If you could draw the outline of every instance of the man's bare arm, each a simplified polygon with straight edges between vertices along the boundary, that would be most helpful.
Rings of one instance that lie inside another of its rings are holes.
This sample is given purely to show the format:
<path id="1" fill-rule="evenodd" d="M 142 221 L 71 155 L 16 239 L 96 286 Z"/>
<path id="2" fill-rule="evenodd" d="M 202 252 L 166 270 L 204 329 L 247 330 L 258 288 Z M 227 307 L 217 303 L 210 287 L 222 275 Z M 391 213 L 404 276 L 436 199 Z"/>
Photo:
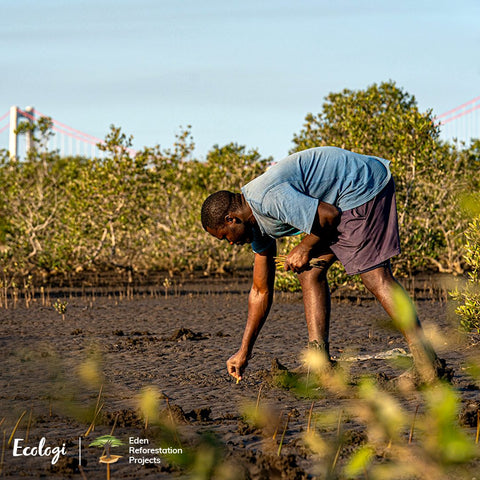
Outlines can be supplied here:
<path id="1" fill-rule="evenodd" d="M 228 373 L 238 380 L 240 380 L 250 358 L 255 342 L 272 306 L 274 288 L 275 266 L 276 245 L 274 244 L 270 248 L 260 254 L 255 254 L 255 258 L 253 272 L 253 282 L 248 299 L 248 315 L 240 349 L 227 362 Z"/>
<path id="2" fill-rule="evenodd" d="M 300 272 L 306 267 L 311 257 L 311 253 L 313 248 L 322 242 L 326 245 L 333 236 L 340 219 L 340 211 L 333 205 L 319 201 L 315 218 L 312 226 L 311 233 L 306 235 L 302 240 L 287 256 L 285 263 L 285 269 Z"/>

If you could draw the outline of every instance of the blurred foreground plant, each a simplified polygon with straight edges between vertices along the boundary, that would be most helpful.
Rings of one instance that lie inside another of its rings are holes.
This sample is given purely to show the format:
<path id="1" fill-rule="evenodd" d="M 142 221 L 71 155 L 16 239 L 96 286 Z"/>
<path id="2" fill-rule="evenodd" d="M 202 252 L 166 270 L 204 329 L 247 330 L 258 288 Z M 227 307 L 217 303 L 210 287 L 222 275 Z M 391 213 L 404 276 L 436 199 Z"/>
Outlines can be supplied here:
<path id="1" fill-rule="evenodd" d="M 452 298 L 456 301 L 463 303 L 456 308 L 456 312 L 460 319 L 460 323 L 464 330 L 468 331 L 475 330 L 480 333 L 480 194 L 478 193 L 464 198 L 464 206 L 475 216 L 465 232 L 465 248 L 464 259 L 470 269 L 467 282 L 465 286 L 462 290 L 457 289 L 451 293 Z"/>
<path id="2" fill-rule="evenodd" d="M 220 440 L 216 435 L 210 432 L 203 432 L 193 440 L 182 438 L 181 423 L 185 423 L 185 416 L 181 407 L 171 404 L 169 399 L 157 386 L 149 386 L 142 389 L 137 398 L 137 404 L 145 423 L 145 430 L 156 445 L 166 450 L 170 447 L 175 447 L 172 453 L 162 453 L 162 458 L 166 459 L 168 463 L 167 470 L 179 470 L 186 474 L 191 480 L 207 480 L 213 478 L 221 480 L 236 480 L 244 477 L 237 471 L 236 466 L 225 459 L 225 449 Z M 161 408 L 164 403 L 167 408 Z"/>
<path id="3" fill-rule="evenodd" d="M 473 460 L 480 458 L 478 448 L 473 437 L 461 428 L 458 419 L 460 399 L 454 387 L 441 381 L 436 381 L 420 389 L 412 389 L 408 395 L 416 395 L 420 404 L 413 415 L 401 405 L 401 397 L 385 390 L 373 377 L 365 377 L 354 383 L 347 381 L 345 376 L 339 374 L 339 368 L 329 368 L 319 352 L 307 352 L 305 358 L 319 385 L 334 394 L 352 400 L 343 406 L 349 419 L 349 423 L 355 422 L 366 434 L 366 443 L 358 446 L 339 467 L 338 460 L 346 446 L 348 435 L 342 434 L 343 428 L 339 423 L 336 450 L 327 436 L 320 433 L 322 429 L 328 431 L 330 427 L 324 428 L 319 421 L 314 429 L 308 428 L 304 436 L 305 445 L 318 456 L 318 470 L 324 473 L 326 478 L 362 478 L 386 480 L 408 478 L 423 479 L 472 478 L 476 468 Z M 343 411 L 338 409 L 340 419 Z M 419 408 L 421 413 L 417 416 Z"/>

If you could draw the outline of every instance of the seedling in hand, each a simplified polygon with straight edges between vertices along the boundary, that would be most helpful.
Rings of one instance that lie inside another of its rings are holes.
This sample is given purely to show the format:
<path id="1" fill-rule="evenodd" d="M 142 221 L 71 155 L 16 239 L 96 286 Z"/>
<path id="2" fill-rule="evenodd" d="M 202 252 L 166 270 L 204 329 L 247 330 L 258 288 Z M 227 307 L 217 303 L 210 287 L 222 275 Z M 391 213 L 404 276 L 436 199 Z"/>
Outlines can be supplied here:
<path id="1" fill-rule="evenodd" d="M 285 264 L 287 256 L 285 255 L 281 255 L 274 257 L 274 258 L 277 269 L 283 271 L 285 268 Z M 308 266 L 312 268 L 324 268 L 327 262 L 325 260 L 317 259 L 312 259 L 308 262 Z"/>

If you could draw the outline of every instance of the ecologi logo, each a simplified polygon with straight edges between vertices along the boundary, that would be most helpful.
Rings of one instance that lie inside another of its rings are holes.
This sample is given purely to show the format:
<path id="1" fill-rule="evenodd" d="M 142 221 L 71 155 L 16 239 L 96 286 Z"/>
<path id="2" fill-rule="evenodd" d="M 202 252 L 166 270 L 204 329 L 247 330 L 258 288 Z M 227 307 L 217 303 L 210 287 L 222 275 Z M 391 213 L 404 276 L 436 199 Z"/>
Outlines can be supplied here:
<path id="1" fill-rule="evenodd" d="M 112 455 L 109 450 L 113 447 L 124 445 L 122 441 L 111 435 L 105 435 L 100 437 L 99 437 L 91 443 L 89 446 L 101 447 L 105 449 L 105 455 L 102 455 L 99 460 L 100 463 L 105 463 L 107 466 L 107 480 L 110 480 L 110 464 L 115 463 L 122 457 L 118 455 Z"/>

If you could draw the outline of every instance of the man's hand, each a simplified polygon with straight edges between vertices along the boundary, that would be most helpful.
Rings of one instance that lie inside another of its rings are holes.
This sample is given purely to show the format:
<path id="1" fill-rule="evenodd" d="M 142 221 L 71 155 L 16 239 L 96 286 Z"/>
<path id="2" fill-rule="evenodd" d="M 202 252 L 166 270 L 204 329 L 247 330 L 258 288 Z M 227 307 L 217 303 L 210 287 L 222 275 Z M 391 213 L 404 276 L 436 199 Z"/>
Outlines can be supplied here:
<path id="1" fill-rule="evenodd" d="M 311 229 L 311 233 L 307 234 L 297 246 L 287 255 L 285 263 L 285 271 L 290 270 L 294 272 L 299 273 L 308 268 L 308 263 L 312 256 L 312 251 L 315 247 L 317 254 L 320 245 L 326 249 L 335 233 L 340 219 L 340 210 L 334 205 L 319 201 L 313 224 Z"/>
<path id="2" fill-rule="evenodd" d="M 293 248 L 286 258 L 285 263 L 285 269 L 286 271 L 290 270 L 297 273 L 307 268 L 310 257 L 311 248 L 307 247 L 301 243 Z"/>
<path id="3" fill-rule="evenodd" d="M 227 362 L 228 373 L 236 379 L 240 381 L 250 358 L 255 342 L 268 315 L 272 303 L 275 277 L 275 266 L 276 244 L 275 242 L 263 252 L 255 254 L 253 273 L 253 282 L 248 299 L 248 311 L 247 322 L 244 331 L 241 345 L 237 353 L 232 356 Z"/>
<path id="4" fill-rule="evenodd" d="M 229 374 L 239 381 L 241 380 L 244 371 L 248 364 L 248 356 L 243 351 L 239 350 L 237 353 L 230 357 L 230 358 L 227 362 L 227 369 Z"/>

